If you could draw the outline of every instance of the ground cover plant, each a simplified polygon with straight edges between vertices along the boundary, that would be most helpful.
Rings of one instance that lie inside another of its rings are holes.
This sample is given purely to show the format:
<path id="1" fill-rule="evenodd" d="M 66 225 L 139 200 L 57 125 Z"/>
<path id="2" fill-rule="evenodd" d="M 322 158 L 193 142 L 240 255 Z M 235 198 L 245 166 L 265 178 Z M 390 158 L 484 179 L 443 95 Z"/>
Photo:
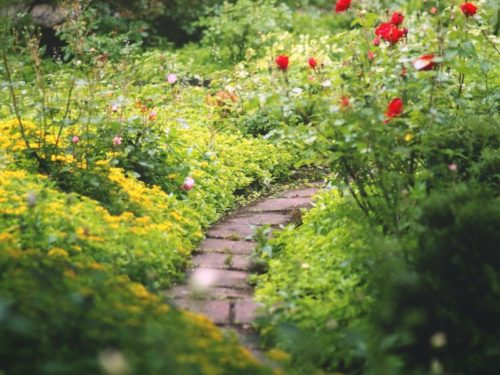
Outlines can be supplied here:
<path id="1" fill-rule="evenodd" d="M 44 42 L 44 31 L 31 24 L 29 15 L 4 18 L 0 44 L 0 374 L 110 373 L 249 374 L 271 373 L 330 374 L 496 374 L 499 355 L 498 287 L 500 268 L 497 258 L 500 166 L 498 4 L 492 1 L 306 1 L 240 1 L 146 2 L 66 1 L 59 4 L 66 19 L 52 30 L 61 43 L 54 53 Z M 160 292 L 182 278 L 192 252 L 208 227 L 249 194 L 298 176 L 310 168 L 321 172 L 327 188 L 315 199 L 315 207 L 299 221 L 268 240 L 264 232 L 258 235 L 256 297 L 264 306 L 264 316 L 256 322 L 262 346 L 280 366 L 268 369 L 203 317 L 177 311 L 162 299 Z M 166 21 L 172 22 L 171 34 L 162 33 Z"/>

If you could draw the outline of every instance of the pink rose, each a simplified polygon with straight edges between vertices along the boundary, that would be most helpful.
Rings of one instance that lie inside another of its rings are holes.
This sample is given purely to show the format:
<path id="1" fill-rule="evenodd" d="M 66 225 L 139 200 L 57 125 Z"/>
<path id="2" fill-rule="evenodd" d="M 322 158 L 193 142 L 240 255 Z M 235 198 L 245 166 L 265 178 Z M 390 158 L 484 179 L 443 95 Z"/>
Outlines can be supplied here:
<path id="1" fill-rule="evenodd" d="M 118 136 L 115 136 L 113 139 L 113 144 L 114 146 L 118 146 L 122 144 L 122 137 Z"/>
<path id="2" fill-rule="evenodd" d="M 168 83 L 172 85 L 176 83 L 177 81 L 177 75 L 173 73 L 171 73 L 167 75 L 167 79 Z"/>
<path id="3" fill-rule="evenodd" d="M 195 184 L 195 180 L 191 177 L 190 176 L 186 177 L 181 187 L 181 189 L 185 191 L 189 191 L 192 190 Z"/>
<path id="4" fill-rule="evenodd" d="M 76 135 L 72 137 L 72 143 L 76 144 L 79 143 L 80 139 L 79 136 Z"/>

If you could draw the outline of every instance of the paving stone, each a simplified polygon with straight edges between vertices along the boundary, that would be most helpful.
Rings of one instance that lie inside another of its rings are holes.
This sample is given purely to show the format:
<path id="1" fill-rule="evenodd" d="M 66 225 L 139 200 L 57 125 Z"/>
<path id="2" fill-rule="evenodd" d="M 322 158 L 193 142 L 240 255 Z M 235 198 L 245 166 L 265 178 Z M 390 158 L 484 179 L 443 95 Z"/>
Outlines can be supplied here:
<path id="1" fill-rule="evenodd" d="M 289 198 L 306 197 L 311 197 L 317 193 L 320 189 L 316 187 L 310 187 L 312 188 L 308 188 L 293 190 L 286 191 L 284 192 L 280 192 L 275 195 L 275 197 L 280 198 Z"/>
<path id="2" fill-rule="evenodd" d="M 221 300 L 208 301 L 202 300 L 180 299 L 175 301 L 175 303 L 179 308 L 191 311 L 197 313 L 202 314 L 206 316 L 216 324 L 228 324 L 230 315 L 230 302 Z"/>
<path id="3" fill-rule="evenodd" d="M 318 188 L 307 188 L 278 193 L 275 197 L 264 199 L 239 211 L 222 222 L 212 227 L 207 233 L 207 237 L 201 244 L 193 258 L 193 268 L 188 274 L 188 279 L 184 285 L 176 286 L 164 294 L 180 307 L 195 312 L 203 314 L 220 326 L 236 329 L 244 345 L 259 357 L 264 364 L 266 360 L 259 349 L 256 334 L 251 327 L 260 306 L 252 300 L 253 294 L 252 288 L 248 283 L 248 270 L 251 266 L 250 255 L 254 250 L 256 243 L 247 239 L 254 233 L 252 226 L 269 225 L 275 230 L 289 222 L 300 222 L 300 209 L 309 207 L 311 203 L 311 196 L 317 192 Z M 193 293 L 193 287 L 199 288 L 197 292 Z"/>
<path id="4" fill-rule="evenodd" d="M 234 306 L 234 319 L 235 323 L 240 324 L 248 324 L 252 323 L 256 316 L 257 311 L 261 305 L 252 301 L 237 301 Z"/>
<path id="5" fill-rule="evenodd" d="M 252 253 L 256 245 L 256 242 L 246 241 L 235 241 L 220 239 L 216 239 L 208 238 L 203 241 L 200 246 L 198 250 L 200 252 L 217 252 L 239 254 L 243 254 L 248 255 Z"/>
<path id="6" fill-rule="evenodd" d="M 294 210 L 302 208 L 306 208 L 311 206 L 311 199 L 308 197 L 300 197 L 296 198 L 271 198 L 260 201 L 255 204 L 249 206 L 242 211 L 246 212 L 285 212 Z"/>
<path id="7" fill-rule="evenodd" d="M 235 254 L 215 253 L 204 253 L 193 256 L 193 266 L 197 268 L 208 268 L 225 269 L 244 270 L 248 270 L 251 266 L 251 262 L 248 256 L 239 255 Z"/>
<path id="8" fill-rule="evenodd" d="M 252 237 L 254 232 L 253 228 L 249 224 L 235 223 L 224 223 L 213 226 L 207 233 L 207 238 L 229 239 L 234 241 L 237 240 L 244 240 L 248 239 Z"/>
<path id="9" fill-rule="evenodd" d="M 287 225 L 290 221 L 290 216 L 286 214 L 280 213 L 261 213 L 247 212 L 245 213 L 237 214 L 230 217 L 225 223 L 236 223 L 252 225 Z"/>
<path id="10" fill-rule="evenodd" d="M 247 272 L 241 271 L 229 270 L 225 270 L 209 268 L 197 268 L 191 272 L 192 277 L 196 278 L 195 273 L 203 274 L 208 279 L 207 282 L 208 286 L 213 288 L 216 287 L 226 287 L 240 289 L 244 289 L 248 288 L 247 280 L 249 276 Z"/>
<path id="11" fill-rule="evenodd" d="M 241 270 L 245 270 L 247 271 L 251 269 L 253 264 L 249 256 L 246 256 L 234 254 L 229 261 L 228 261 L 230 265 L 229 269 Z"/>
<path id="12" fill-rule="evenodd" d="M 209 291 L 209 295 L 216 299 L 240 299 L 242 300 L 251 298 L 253 293 L 252 289 L 237 289 L 221 287 L 216 287 L 218 288 L 213 288 Z"/>
<path id="13" fill-rule="evenodd" d="M 190 287 L 186 285 L 182 285 L 171 288 L 165 295 L 168 299 L 180 299 L 203 300 L 247 300 L 251 299 L 253 293 L 252 289 L 236 289 L 228 287 L 217 287 L 208 289 L 205 293 L 197 293 Z"/>

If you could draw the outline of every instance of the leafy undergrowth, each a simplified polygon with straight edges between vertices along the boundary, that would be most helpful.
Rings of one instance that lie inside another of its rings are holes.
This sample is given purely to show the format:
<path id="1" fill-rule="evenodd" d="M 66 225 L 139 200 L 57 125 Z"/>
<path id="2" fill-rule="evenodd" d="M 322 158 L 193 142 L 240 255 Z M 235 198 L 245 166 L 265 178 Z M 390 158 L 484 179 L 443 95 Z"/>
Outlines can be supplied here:
<path id="1" fill-rule="evenodd" d="M 54 248 L 46 255 L 35 249 L 16 250 L 14 239 L 3 233 L 0 248 L 1 252 L 0 303 L 0 357 L 3 371 L 8 374 L 23 374 L 32 373 L 43 374 L 66 373 L 70 374 L 108 373 L 114 374 L 137 373 L 155 374 L 160 373 L 198 374 L 263 374 L 270 373 L 258 365 L 249 352 L 243 349 L 232 339 L 226 337 L 207 319 L 197 315 L 179 312 L 166 305 L 158 296 L 147 291 L 142 284 L 134 283 L 126 276 L 118 277 L 90 258 L 70 259 L 67 251 L 61 248 Z"/>
<path id="2" fill-rule="evenodd" d="M 256 299 L 266 305 L 267 317 L 258 322 L 259 329 L 265 344 L 293 354 L 293 367 L 303 373 L 311 373 L 320 368 L 339 371 L 350 369 L 358 362 L 352 354 L 356 344 L 354 332 L 369 312 L 374 301 L 369 292 L 370 275 L 382 255 L 373 250 L 373 244 L 381 239 L 381 231 L 371 228 L 351 197 L 341 195 L 337 190 L 322 192 L 315 200 L 315 207 L 305 214 L 299 227 L 289 226 L 267 245 L 267 251 L 262 251 L 260 258 L 266 262 L 268 270 L 257 279 Z"/>
<path id="3" fill-rule="evenodd" d="M 90 103 L 86 84 L 75 85 L 70 68 L 63 66 L 48 98 L 55 107 L 71 97 L 72 106 L 67 117 L 61 111 L 50 118 L 41 117 L 34 107 L 24 106 L 19 120 L 2 105 L 4 120 L 0 121 L 0 332 L 0 369 L 8 374 L 105 373 L 253 374 L 270 373 L 232 338 L 226 337 L 207 319 L 171 309 L 157 293 L 182 277 L 193 249 L 202 238 L 205 229 L 236 204 L 246 189 L 268 186 L 274 179 L 288 176 L 293 157 L 286 149 L 264 140 L 245 137 L 236 129 L 223 130 L 223 123 L 229 120 L 224 105 L 217 103 L 206 105 L 207 91 L 197 86 L 174 87 L 150 76 L 151 70 L 143 69 L 144 81 L 131 83 L 128 100 L 120 97 L 118 88 L 112 101 L 108 85 L 120 75 L 113 71 L 108 81 L 92 82 L 92 110 L 79 106 Z M 147 54 L 141 58 L 141 66 L 154 66 Z"/>

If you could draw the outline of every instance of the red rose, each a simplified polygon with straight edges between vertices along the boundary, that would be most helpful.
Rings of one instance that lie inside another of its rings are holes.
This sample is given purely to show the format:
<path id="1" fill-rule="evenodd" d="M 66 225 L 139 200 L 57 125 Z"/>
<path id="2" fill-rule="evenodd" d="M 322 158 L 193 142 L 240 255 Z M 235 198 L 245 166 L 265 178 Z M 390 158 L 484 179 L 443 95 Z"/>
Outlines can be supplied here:
<path id="1" fill-rule="evenodd" d="M 285 55 L 280 55 L 276 57 L 275 61 L 277 65 L 277 66 L 280 70 L 285 71 L 288 69 L 289 63 L 289 57 Z"/>
<path id="2" fill-rule="evenodd" d="M 346 11 L 350 7 L 352 0 L 338 0 L 336 4 L 335 9 L 336 13 L 342 13 Z"/>
<path id="3" fill-rule="evenodd" d="M 379 25 L 375 30 L 375 34 L 391 44 L 395 44 L 405 35 L 405 31 L 400 29 L 396 26 L 389 22 L 384 22 Z"/>
<path id="4" fill-rule="evenodd" d="M 394 12 L 391 18 L 391 21 L 390 21 L 392 24 L 397 26 L 402 24 L 404 20 L 404 16 L 402 13 L 398 12 Z"/>
<path id="5" fill-rule="evenodd" d="M 345 96 L 344 95 L 341 99 L 340 106 L 344 108 L 349 106 L 350 104 L 349 97 Z"/>
<path id="6" fill-rule="evenodd" d="M 428 55 L 423 55 L 416 60 L 415 60 L 413 64 L 416 70 L 422 71 L 420 70 L 428 71 L 433 69 L 436 67 L 436 63 L 434 62 L 435 56 L 432 54 L 426 54 Z"/>
<path id="7" fill-rule="evenodd" d="M 401 98 L 394 98 L 389 104 L 386 111 L 386 116 L 389 118 L 397 117 L 398 116 L 403 112 L 403 102 Z"/>
<path id="8" fill-rule="evenodd" d="M 475 4 L 468 2 L 464 2 L 460 7 L 461 10 L 464 15 L 468 17 L 473 16 L 475 15 L 478 9 L 478 8 Z"/>
<path id="9" fill-rule="evenodd" d="M 388 22 L 382 22 L 375 30 L 375 34 L 380 37 L 384 37 L 382 36 L 385 35 L 392 26 L 392 24 Z"/>
<path id="10" fill-rule="evenodd" d="M 317 63 L 318 64 L 316 59 L 312 57 L 311 57 L 308 59 L 308 63 L 311 68 L 314 69 L 317 67 Z"/>

